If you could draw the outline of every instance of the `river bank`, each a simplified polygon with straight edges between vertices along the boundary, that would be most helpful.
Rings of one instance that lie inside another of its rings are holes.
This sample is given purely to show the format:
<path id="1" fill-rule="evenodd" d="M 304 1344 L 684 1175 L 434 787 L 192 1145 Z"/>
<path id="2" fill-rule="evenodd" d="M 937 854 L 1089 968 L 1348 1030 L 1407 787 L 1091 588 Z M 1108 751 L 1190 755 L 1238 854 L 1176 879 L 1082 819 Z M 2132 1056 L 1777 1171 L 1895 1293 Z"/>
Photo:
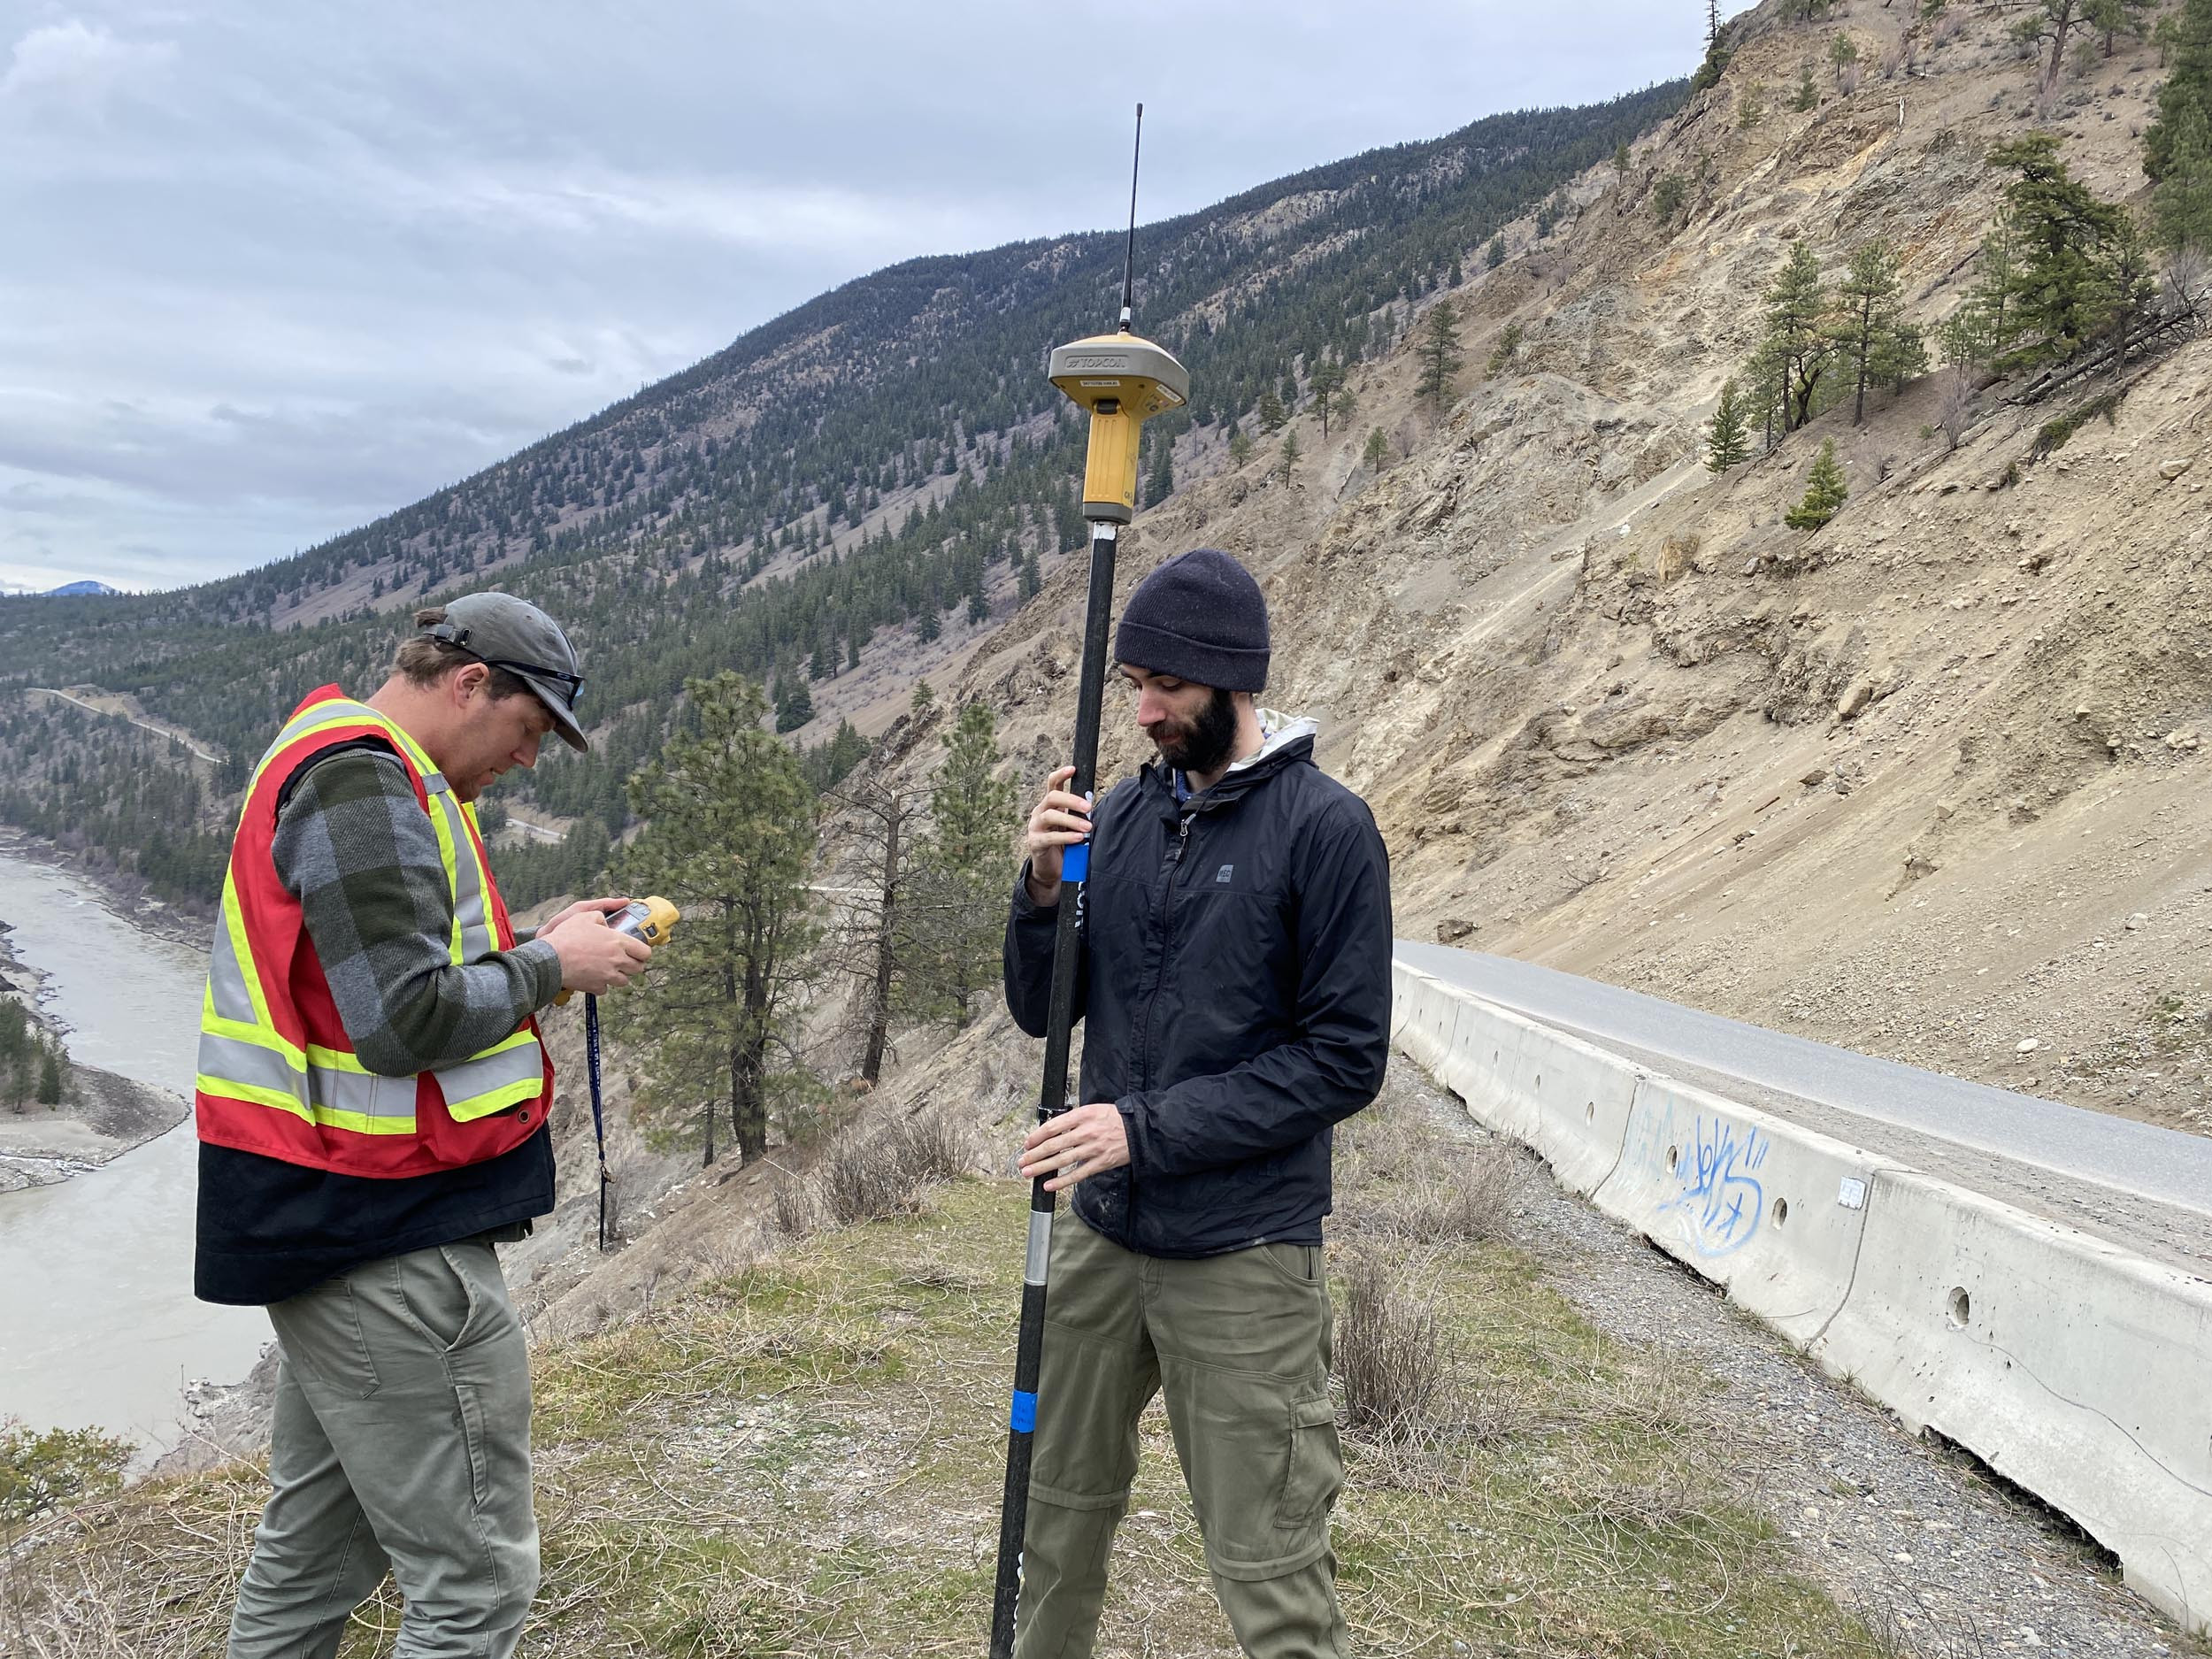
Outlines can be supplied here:
<path id="1" fill-rule="evenodd" d="M 145 1083 L 89 1063 L 73 1049 L 64 1099 L 54 1106 L 19 1102 L 0 1110 L 0 1194 L 51 1184 L 96 1168 L 174 1127 L 189 1112 L 189 1102 L 175 1090 Z M 19 958 L 12 946 L 16 929 L 5 913 L 0 913 L 0 992 L 12 993 L 41 1031 L 69 1048 L 70 1025 L 52 1011 L 48 974 Z"/>

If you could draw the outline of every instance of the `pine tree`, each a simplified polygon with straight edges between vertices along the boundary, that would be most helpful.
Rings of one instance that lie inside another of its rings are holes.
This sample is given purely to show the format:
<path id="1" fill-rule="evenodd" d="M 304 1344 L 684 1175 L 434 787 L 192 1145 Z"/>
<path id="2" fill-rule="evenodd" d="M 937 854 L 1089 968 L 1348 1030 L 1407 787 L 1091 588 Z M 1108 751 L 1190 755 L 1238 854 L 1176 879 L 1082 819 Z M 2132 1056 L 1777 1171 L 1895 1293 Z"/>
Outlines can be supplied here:
<path id="1" fill-rule="evenodd" d="M 1238 423 L 1232 423 L 1229 434 L 1228 448 L 1230 458 L 1233 465 L 1240 466 L 1249 461 L 1254 451 L 1252 441 Z"/>
<path id="2" fill-rule="evenodd" d="M 1175 489 L 1172 463 L 1173 444 L 1171 437 L 1164 432 L 1153 441 L 1154 456 L 1145 488 L 1145 502 L 1148 506 L 1155 506 L 1166 500 Z"/>
<path id="3" fill-rule="evenodd" d="M 2154 192 L 2151 211 L 2154 239 L 2159 246 L 2173 253 L 2187 249 L 2212 253 L 2212 121 L 2202 108 L 2190 105 L 2176 117 L 2166 150 L 2162 173 Z"/>
<path id="4" fill-rule="evenodd" d="M 1327 440 L 1332 419 L 1337 413 L 1335 396 L 1344 384 L 1344 373 L 1340 366 L 1325 358 L 1315 364 L 1308 380 L 1315 399 L 1315 411 L 1322 421 L 1324 441 Z"/>
<path id="5" fill-rule="evenodd" d="M 1514 321 L 1506 326 L 1487 362 L 1486 375 L 1494 377 L 1511 363 L 1525 338 L 1525 329 L 1519 322 Z"/>
<path id="6" fill-rule="evenodd" d="M 1855 250 L 1837 287 L 1832 335 L 1854 381 L 1854 425 L 1863 423 L 1865 395 L 1870 383 L 1895 383 L 1924 367 L 1924 354 L 1917 331 L 1901 319 L 1901 289 L 1894 251 L 1887 242 L 1876 238 Z"/>
<path id="7" fill-rule="evenodd" d="M 810 687 L 807 681 L 795 675 L 786 675 L 780 683 L 775 706 L 775 727 L 779 733 L 787 733 L 805 725 L 812 719 L 814 712 Z"/>
<path id="8" fill-rule="evenodd" d="M 2065 45 L 2073 27 L 2083 21 L 2086 8 L 2085 0 L 2032 0 L 2024 18 L 2013 27 L 2014 37 L 2031 48 L 2047 39 L 2050 43 L 2046 65 L 2039 78 L 2039 88 L 2047 96 L 2056 87 L 2062 65 Z"/>
<path id="9" fill-rule="evenodd" d="M 895 1010 L 926 1011 L 934 998 L 933 977 L 919 964 L 933 931 L 930 921 L 916 913 L 924 799 L 918 791 L 902 790 L 874 775 L 849 776 L 830 803 L 872 887 L 841 895 L 833 933 L 834 956 L 841 972 L 856 982 L 856 1022 L 860 1038 L 859 1076 L 870 1085 L 879 1081 Z"/>
<path id="10" fill-rule="evenodd" d="M 60 1059 L 55 1047 L 48 1046 L 42 1050 L 35 1098 L 38 1103 L 57 1107 L 63 1100 L 63 1075 Z"/>
<path id="11" fill-rule="evenodd" d="M 1018 580 L 1018 596 L 1021 603 L 1026 603 L 1036 596 L 1041 588 L 1041 574 L 1039 556 L 1033 548 L 1025 550 L 1023 556 Z"/>
<path id="12" fill-rule="evenodd" d="M 1455 381 L 1463 365 L 1463 353 L 1458 340 L 1456 312 L 1450 299 L 1438 300 L 1425 320 L 1417 356 L 1421 366 L 1416 394 L 1439 409 L 1450 400 Z"/>
<path id="13" fill-rule="evenodd" d="M 1987 260 L 1975 298 L 1991 313 L 2003 318 L 2000 339 L 2016 342 L 1997 358 L 1997 367 L 2008 370 L 2073 357 L 2106 326 L 2121 288 L 2117 262 L 2128 257 L 2132 231 L 2124 209 L 2101 200 L 2071 174 L 2050 134 L 2033 133 L 1992 149 L 1989 163 L 2016 175 L 2005 188 L 1998 225 L 1990 241 L 2004 250 L 2001 259 Z"/>
<path id="14" fill-rule="evenodd" d="M 1279 455 L 1278 470 L 1280 477 L 1286 483 L 1292 480 L 1295 466 L 1302 455 L 1294 430 L 1286 433 Z"/>
<path id="15" fill-rule="evenodd" d="M 1824 441 L 1808 476 L 1807 492 L 1798 506 L 1786 512 L 1784 518 L 1789 527 L 1809 531 L 1819 529 L 1831 520 L 1847 499 L 1848 490 L 1843 470 L 1836 457 L 1833 439 Z"/>
<path id="16" fill-rule="evenodd" d="M 2173 169 L 2192 116 L 2212 131 L 2212 0 L 2184 0 L 2181 8 L 2161 20 L 2162 52 L 2171 60 L 2170 72 L 2158 94 L 2158 115 L 2144 133 L 2144 171 L 2152 180 L 2163 182 Z"/>
<path id="17" fill-rule="evenodd" d="M 1389 449 L 1388 440 L 1382 427 L 1379 426 L 1371 429 L 1363 450 L 1363 461 L 1373 472 L 1379 474 L 1388 459 Z"/>
<path id="18" fill-rule="evenodd" d="M 1802 239 L 1793 244 L 1791 256 L 1765 294 L 1766 333 L 1755 380 L 1770 374 L 1779 384 L 1781 426 L 1785 434 L 1802 427 L 1817 412 L 1816 399 L 1823 378 L 1832 362 L 1832 342 L 1824 327 L 1828 302 L 1816 260 Z"/>
<path id="19" fill-rule="evenodd" d="M 615 1030 L 646 1050 L 648 1083 L 638 1098 L 648 1118 L 673 1128 L 697 1121 L 704 1164 L 714 1162 L 716 1114 L 727 1107 L 741 1156 L 750 1163 L 765 1150 L 772 1102 L 810 1081 L 794 1045 L 817 930 L 809 918 L 804 881 L 815 849 L 812 805 L 796 755 L 761 728 L 767 704 L 757 685 L 727 672 L 685 682 L 695 729 L 678 735 L 631 780 L 629 798 L 644 826 L 616 861 L 617 891 L 665 894 L 685 914 L 680 941 L 658 954 L 639 987 L 607 1004 Z"/>
<path id="20" fill-rule="evenodd" d="M 1286 419 L 1283 404 L 1274 389 L 1271 387 L 1263 391 L 1258 408 L 1258 418 L 1263 432 L 1271 435 L 1283 426 Z"/>
<path id="21" fill-rule="evenodd" d="M 996 776 L 1000 760 L 994 714 L 979 701 L 964 706 L 954 726 L 930 795 L 931 827 L 923 849 L 917 902 L 926 925 L 922 962 L 946 1015 L 959 1027 L 967 1025 L 979 1002 L 999 982 L 1004 918 L 1004 888 L 1018 813 L 1013 784 Z"/>
<path id="22" fill-rule="evenodd" d="M 1495 234 L 1486 248 L 1485 257 L 1486 269 L 1495 271 L 1503 264 L 1507 257 L 1507 251 L 1503 233 Z"/>
<path id="23" fill-rule="evenodd" d="M 1743 405 L 1736 380 L 1732 377 L 1724 383 L 1713 419 L 1708 428 L 1706 465 L 1714 473 L 1723 472 L 1749 459 L 1749 439 Z"/>

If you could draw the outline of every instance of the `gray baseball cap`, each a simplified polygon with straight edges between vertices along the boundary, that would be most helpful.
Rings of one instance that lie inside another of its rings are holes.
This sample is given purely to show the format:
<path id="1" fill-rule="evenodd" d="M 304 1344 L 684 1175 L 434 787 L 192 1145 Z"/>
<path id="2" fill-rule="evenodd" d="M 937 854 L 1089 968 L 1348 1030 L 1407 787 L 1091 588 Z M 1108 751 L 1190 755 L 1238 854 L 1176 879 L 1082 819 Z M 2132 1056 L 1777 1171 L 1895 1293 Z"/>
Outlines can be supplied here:
<path id="1" fill-rule="evenodd" d="M 490 665 L 507 670 L 524 680 L 551 713 L 556 728 L 572 749 L 585 752 L 589 744 L 573 709 L 583 681 L 579 657 L 561 628 L 539 608 L 510 594 L 492 592 L 466 595 L 446 604 L 444 621 L 422 630 L 426 634 L 462 649 Z"/>

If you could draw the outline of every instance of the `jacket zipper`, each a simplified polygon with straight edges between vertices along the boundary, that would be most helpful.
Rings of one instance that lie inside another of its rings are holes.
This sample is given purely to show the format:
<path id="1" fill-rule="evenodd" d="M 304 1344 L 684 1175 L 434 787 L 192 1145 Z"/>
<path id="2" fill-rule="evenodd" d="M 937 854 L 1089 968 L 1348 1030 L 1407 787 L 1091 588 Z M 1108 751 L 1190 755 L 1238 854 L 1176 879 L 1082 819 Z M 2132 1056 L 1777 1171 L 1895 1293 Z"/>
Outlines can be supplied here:
<path id="1" fill-rule="evenodd" d="M 1188 812 L 1179 815 L 1177 839 L 1166 859 L 1167 872 L 1162 886 L 1160 909 L 1161 956 L 1158 974 L 1140 1028 L 1144 1048 L 1143 1076 L 1138 1087 L 1148 1087 L 1149 1079 L 1152 1022 L 1170 960 L 1171 901 L 1173 888 L 1187 844 L 1192 818 Z M 1133 1170 L 1127 1183 L 1125 1217 L 1128 1242 L 1133 1248 L 1137 1240 L 1137 1186 Z"/>
<path id="2" fill-rule="evenodd" d="M 1166 874 L 1162 885 L 1159 920 L 1161 953 L 1159 971 L 1153 993 L 1148 1002 L 1145 1022 L 1145 1079 L 1142 1087 L 1149 1087 L 1152 1044 L 1153 1018 L 1164 982 L 1171 955 L 1171 898 L 1187 843 L 1193 816 L 1187 812 L 1179 817 L 1177 838 L 1166 858 Z"/>

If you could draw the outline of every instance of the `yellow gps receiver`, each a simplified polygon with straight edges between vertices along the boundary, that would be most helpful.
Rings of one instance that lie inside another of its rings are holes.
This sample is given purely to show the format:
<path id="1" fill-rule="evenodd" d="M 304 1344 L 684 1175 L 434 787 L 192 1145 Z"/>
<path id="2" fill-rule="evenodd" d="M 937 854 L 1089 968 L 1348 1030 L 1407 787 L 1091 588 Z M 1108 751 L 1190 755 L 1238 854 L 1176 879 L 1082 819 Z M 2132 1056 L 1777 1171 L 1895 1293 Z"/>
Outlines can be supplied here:
<path id="1" fill-rule="evenodd" d="M 634 901 L 609 917 L 609 926 L 615 931 L 630 934 L 656 948 L 664 942 L 681 912 L 667 899 L 657 895 Z M 555 998 L 556 1005 L 566 1005 L 572 993 L 564 988 Z"/>
<path id="2" fill-rule="evenodd" d="M 1148 418 L 1185 405 L 1191 386 L 1188 371 L 1166 349 L 1130 332 L 1125 322 L 1118 334 L 1087 337 L 1055 349 L 1049 358 L 1048 379 L 1091 417 L 1082 511 L 1087 521 L 1130 523 L 1135 504 L 1141 423 Z"/>

